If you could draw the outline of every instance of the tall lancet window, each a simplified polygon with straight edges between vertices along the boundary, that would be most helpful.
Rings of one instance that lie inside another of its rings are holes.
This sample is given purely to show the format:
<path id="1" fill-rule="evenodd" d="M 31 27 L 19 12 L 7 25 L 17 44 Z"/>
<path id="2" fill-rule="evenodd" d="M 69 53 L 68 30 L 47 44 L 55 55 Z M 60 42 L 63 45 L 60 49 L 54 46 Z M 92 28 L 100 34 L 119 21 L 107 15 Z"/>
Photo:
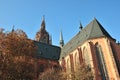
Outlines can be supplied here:
<path id="1" fill-rule="evenodd" d="M 87 48 L 84 48 L 83 51 L 84 58 L 83 56 L 85 64 L 89 66 L 90 67 L 91 67 L 90 62 L 90 58 Z"/>
<path id="2" fill-rule="evenodd" d="M 98 65 L 100 71 L 101 77 L 102 75 L 102 80 L 108 80 L 107 70 L 106 67 L 104 58 L 101 46 L 97 44 L 96 45 L 96 54 L 98 62 L 99 67 Z"/>
<path id="3" fill-rule="evenodd" d="M 78 66 L 77 61 L 78 63 L 77 54 L 76 52 L 75 54 L 74 61 L 74 65 L 77 66 Z"/>
<path id="4" fill-rule="evenodd" d="M 70 59 L 69 57 L 67 60 L 67 67 L 66 68 L 68 72 L 71 72 L 71 68 Z"/>

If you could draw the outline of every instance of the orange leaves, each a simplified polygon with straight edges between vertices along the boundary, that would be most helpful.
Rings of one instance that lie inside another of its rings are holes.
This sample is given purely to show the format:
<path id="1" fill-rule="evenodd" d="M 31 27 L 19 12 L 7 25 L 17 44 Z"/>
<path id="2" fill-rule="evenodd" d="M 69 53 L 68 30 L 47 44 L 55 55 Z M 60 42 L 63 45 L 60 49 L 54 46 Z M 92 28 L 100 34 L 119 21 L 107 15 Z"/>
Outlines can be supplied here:
<path id="1" fill-rule="evenodd" d="M 21 36 L 23 37 L 19 36 L 20 35 L 13 32 L 11 33 L 9 33 L 3 40 L 1 45 L 3 45 L 2 49 L 3 48 L 2 50 L 6 53 L 8 53 L 14 55 L 28 55 L 35 54 L 32 52 L 37 50 L 36 49 L 34 46 L 34 43 L 30 40 L 25 37 Z"/>
<path id="2" fill-rule="evenodd" d="M 18 31 L 20 30 L 8 33 L 0 33 L 0 54 L 1 54 L 0 56 L 2 55 L 2 57 L 0 57 L 0 70 L 2 73 L 1 75 L 0 73 L 0 79 L 5 80 L 27 80 L 25 79 L 33 80 L 35 76 L 34 68 L 34 59 L 33 57 L 36 53 L 37 49 L 32 40 L 27 39 L 27 35 L 22 30 Z M 32 58 L 33 60 L 31 60 Z M 32 61 L 32 65 L 31 63 Z"/>

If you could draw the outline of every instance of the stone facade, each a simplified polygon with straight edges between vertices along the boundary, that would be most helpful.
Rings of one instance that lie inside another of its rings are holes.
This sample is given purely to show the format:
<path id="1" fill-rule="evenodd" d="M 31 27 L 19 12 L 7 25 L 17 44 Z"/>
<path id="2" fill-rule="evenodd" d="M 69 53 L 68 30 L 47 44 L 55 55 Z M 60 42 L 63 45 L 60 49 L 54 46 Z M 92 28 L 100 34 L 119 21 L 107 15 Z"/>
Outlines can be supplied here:
<path id="1" fill-rule="evenodd" d="M 96 19 L 95 19 L 89 24 L 71 40 L 64 46 L 63 47 L 61 53 L 61 57 L 59 61 L 61 65 L 66 72 L 71 72 L 75 70 L 78 64 L 79 65 L 83 63 L 86 63 L 92 70 L 94 74 L 94 79 L 97 80 L 120 80 L 120 47 L 111 36 L 107 33 Z M 88 38 L 83 37 L 87 35 L 84 34 L 83 33 L 84 31 L 88 31 L 85 33 L 89 36 Z M 97 31 L 93 31 L 94 28 L 98 29 L 97 32 L 98 33 L 94 33 Z M 82 37 L 84 38 L 79 38 L 80 37 Z M 91 31 L 88 30 L 92 29 L 91 30 Z M 91 33 L 87 34 L 89 32 Z M 79 39 L 77 40 L 76 40 L 77 38 Z M 98 27 L 100 28 L 95 28 Z M 83 39 L 83 43 L 82 41 Z M 80 42 L 81 40 L 81 44 Z M 76 46 L 75 44 L 76 42 Z M 93 28 L 90 28 L 91 27 Z M 87 29 L 88 28 L 90 29 Z M 82 34 L 84 35 L 81 35 Z"/>
<path id="2" fill-rule="evenodd" d="M 62 33 L 62 31 L 60 35 L 60 47 L 56 46 L 50 45 L 50 41 L 48 32 L 45 29 L 45 22 L 44 18 L 43 18 L 40 31 L 37 32 L 36 36 L 36 40 L 37 44 L 39 47 L 38 55 L 38 59 L 36 62 L 37 66 L 37 70 L 39 73 L 44 71 L 52 67 L 59 67 L 59 63 L 61 65 L 62 69 L 66 72 L 74 72 L 78 66 L 84 63 L 88 65 L 91 69 L 94 75 L 94 79 L 97 80 L 119 80 L 120 78 L 120 45 L 116 43 L 116 40 L 109 35 L 109 34 L 96 19 L 95 19 L 86 26 L 84 29 L 80 23 L 81 30 L 78 34 L 71 39 L 67 44 L 64 44 Z"/>

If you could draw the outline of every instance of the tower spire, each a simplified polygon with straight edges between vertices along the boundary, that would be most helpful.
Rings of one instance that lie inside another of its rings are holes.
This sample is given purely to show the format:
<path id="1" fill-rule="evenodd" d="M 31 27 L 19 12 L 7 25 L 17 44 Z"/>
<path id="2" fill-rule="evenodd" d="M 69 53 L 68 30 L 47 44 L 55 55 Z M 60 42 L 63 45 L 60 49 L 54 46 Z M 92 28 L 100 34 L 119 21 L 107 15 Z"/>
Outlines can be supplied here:
<path id="1" fill-rule="evenodd" d="M 64 46 L 64 42 L 62 32 L 62 31 L 61 29 L 60 36 L 60 47 L 63 47 Z"/>
<path id="2" fill-rule="evenodd" d="M 36 33 L 36 39 L 35 37 L 36 41 L 37 41 L 48 44 L 50 43 L 49 40 L 49 33 L 46 31 L 45 26 L 45 20 L 44 16 L 43 16 L 40 30 Z"/>
<path id="3" fill-rule="evenodd" d="M 44 30 L 45 30 L 45 16 L 43 15 L 41 26 L 41 29 Z"/>

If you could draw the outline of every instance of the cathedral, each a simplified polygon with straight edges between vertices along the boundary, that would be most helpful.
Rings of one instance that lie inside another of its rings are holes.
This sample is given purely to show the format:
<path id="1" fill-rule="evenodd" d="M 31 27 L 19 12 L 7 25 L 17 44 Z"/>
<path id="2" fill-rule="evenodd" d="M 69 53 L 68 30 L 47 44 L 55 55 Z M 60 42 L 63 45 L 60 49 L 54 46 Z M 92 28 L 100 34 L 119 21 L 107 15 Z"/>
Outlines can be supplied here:
<path id="1" fill-rule="evenodd" d="M 66 72 L 71 71 L 71 72 L 76 70 L 74 69 L 79 65 L 83 63 L 87 64 L 91 69 L 94 75 L 94 79 L 97 80 L 120 80 L 120 46 L 116 41 L 104 28 L 95 17 L 87 26 L 83 27 L 81 23 L 80 25 L 80 29 L 82 29 L 70 40 L 65 44 L 64 43 L 62 32 L 60 32 L 60 46 L 56 46 L 52 45 L 52 40 L 50 37 L 50 36 L 46 30 L 45 19 L 43 18 L 40 29 L 36 34 L 35 42 L 38 47 L 38 53 L 37 58 L 39 58 L 38 65 L 39 65 L 38 69 L 39 68 L 41 72 L 45 70 L 45 68 L 49 67 L 49 64 L 52 68 L 53 67 L 61 66 Z"/>

